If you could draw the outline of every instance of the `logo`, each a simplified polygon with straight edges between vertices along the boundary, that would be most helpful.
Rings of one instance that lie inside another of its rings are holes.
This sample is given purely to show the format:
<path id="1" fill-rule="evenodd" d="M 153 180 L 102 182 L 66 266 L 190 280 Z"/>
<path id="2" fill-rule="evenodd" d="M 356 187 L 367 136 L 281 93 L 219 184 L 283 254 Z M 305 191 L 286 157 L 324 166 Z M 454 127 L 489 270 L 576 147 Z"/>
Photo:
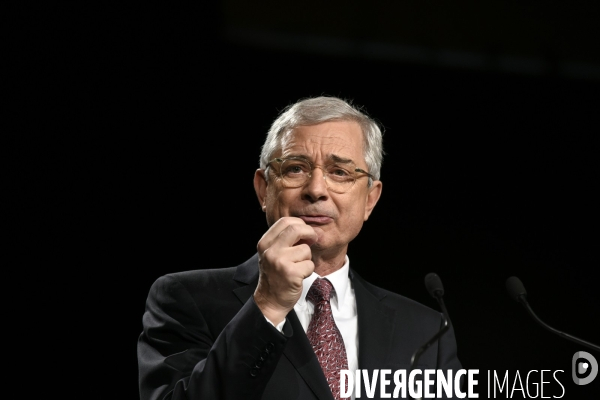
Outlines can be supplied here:
<path id="1" fill-rule="evenodd" d="M 584 351 L 578 351 L 573 355 L 572 362 L 572 376 L 573 380 L 576 385 L 586 385 L 592 382 L 596 377 L 598 373 L 598 364 L 596 360 L 593 355 Z M 586 377 L 581 377 L 586 375 Z"/>

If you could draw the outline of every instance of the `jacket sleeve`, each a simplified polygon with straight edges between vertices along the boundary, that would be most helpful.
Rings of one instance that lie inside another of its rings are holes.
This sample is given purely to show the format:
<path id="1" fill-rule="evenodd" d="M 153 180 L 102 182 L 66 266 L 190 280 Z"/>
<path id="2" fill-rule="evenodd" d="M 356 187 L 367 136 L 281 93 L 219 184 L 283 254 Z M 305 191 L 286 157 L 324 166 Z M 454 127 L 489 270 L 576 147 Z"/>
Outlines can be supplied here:
<path id="1" fill-rule="evenodd" d="M 283 335 L 267 322 L 251 297 L 217 337 L 211 333 L 202 313 L 186 288 L 173 277 L 168 275 L 158 279 L 150 289 L 143 318 L 143 331 L 138 340 L 139 387 L 141 400 L 224 399 L 256 399 L 260 398 L 276 366 L 288 339 L 292 334 L 290 323 L 285 323 Z"/>

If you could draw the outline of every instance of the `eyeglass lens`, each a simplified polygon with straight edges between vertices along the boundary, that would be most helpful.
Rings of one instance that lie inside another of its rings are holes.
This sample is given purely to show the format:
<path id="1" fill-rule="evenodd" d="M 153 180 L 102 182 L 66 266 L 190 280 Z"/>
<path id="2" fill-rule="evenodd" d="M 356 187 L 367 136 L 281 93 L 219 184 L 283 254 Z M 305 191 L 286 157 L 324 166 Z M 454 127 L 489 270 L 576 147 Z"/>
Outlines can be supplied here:
<path id="1" fill-rule="evenodd" d="M 334 163 L 323 166 L 314 166 L 322 169 L 326 178 L 327 185 L 332 191 L 343 192 L 349 189 L 353 184 L 355 180 L 355 172 L 356 166 L 352 163 L 339 164 Z M 300 159 L 285 159 L 280 166 L 280 175 L 287 187 L 298 187 L 303 185 L 308 181 L 312 174 L 313 169 L 309 163 Z"/>

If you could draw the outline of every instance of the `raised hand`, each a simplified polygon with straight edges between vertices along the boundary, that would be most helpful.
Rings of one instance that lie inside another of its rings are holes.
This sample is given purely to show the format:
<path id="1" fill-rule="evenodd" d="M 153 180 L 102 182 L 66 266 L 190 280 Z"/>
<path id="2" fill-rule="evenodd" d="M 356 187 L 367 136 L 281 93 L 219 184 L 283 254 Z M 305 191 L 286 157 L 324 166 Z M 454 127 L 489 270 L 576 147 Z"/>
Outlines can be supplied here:
<path id="1" fill-rule="evenodd" d="M 259 241 L 257 247 L 259 259 L 259 282 L 254 294 L 254 300 L 265 317 L 276 325 L 285 319 L 298 300 L 302 292 L 302 283 L 304 279 L 311 275 L 315 267 L 312 259 L 312 254 L 310 246 L 318 240 L 317 234 L 313 228 L 305 223 L 302 219 L 294 217 L 283 217 L 272 225 Z"/>

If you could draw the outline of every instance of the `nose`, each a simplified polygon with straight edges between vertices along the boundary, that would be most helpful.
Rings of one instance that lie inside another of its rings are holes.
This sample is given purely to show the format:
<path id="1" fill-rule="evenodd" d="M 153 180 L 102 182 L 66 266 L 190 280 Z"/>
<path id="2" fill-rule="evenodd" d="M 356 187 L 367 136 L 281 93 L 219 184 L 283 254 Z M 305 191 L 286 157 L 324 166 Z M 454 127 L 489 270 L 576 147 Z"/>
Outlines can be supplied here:
<path id="1" fill-rule="evenodd" d="M 311 202 L 315 202 L 319 200 L 325 200 L 329 197 L 329 193 L 325 175 L 321 167 L 319 166 L 315 166 L 307 182 L 304 186 L 302 190 L 302 198 L 310 201 Z"/>

